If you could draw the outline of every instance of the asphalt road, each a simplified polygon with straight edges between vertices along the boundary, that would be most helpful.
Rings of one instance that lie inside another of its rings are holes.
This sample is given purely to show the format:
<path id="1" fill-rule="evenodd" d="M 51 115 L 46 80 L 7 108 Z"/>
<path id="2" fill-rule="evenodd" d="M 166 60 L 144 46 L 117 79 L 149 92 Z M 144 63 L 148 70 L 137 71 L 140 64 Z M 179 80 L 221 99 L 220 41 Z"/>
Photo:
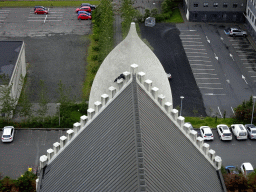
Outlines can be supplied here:
<path id="1" fill-rule="evenodd" d="M 27 89 L 31 103 L 38 103 L 40 98 L 40 80 L 43 80 L 47 89 L 47 95 L 49 99 L 49 103 L 56 103 L 58 98 L 58 83 L 60 79 L 65 86 L 67 93 L 70 88 L 70 98 L 80 101 L 82 100 L 82 86 L 84 81 L 86 70 L 86 61 L 87 47 L 89 44 L 88 35 L 91 31 L 91 21 L 87 20 L 78 21 L 76 15 L 75 8 L 50 8 L 48 15 L 35 15 L 33 12 L 33 8 L 4 8 L 0 10 L 0 40 L 9 40 L 13 41 L 17 40 L 21 40 L 25 42 L 27 69 Z"/>

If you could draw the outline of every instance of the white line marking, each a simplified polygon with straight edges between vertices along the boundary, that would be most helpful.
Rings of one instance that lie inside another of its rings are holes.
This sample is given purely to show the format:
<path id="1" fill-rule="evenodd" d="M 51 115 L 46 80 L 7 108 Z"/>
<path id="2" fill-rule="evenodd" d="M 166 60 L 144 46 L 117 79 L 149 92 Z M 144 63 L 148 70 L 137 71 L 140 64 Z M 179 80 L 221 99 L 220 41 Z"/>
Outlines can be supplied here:
<path id="1" fill-rule="evenodd" d="M 212 71 L 216 69 L 199 69 L 191 68 L 194 70 L 211 70 Z"/>
<path id="2" fill-rule="evenodd" d="M 249 71 L 247 72 L 255 73 L 256 71 Z"/>
<path id="3" fill-rule="evenodd" d="M 182 43 L 189 42 L 198 43 L 202 43 L 202 42 L 190 41 L 182 41 Z"/>
<path id="4" fill-rule="evenodd" d="M 225 94 L 218 94 L 208 93 L 204 94 L 207 95 L 227 95 Z"/>
<path id="5" fill-rule="evenodd" d="M 220 79 L 218 78 L 194 78 L 197 79 Z"/>
<path id="6" fill-rule="evenodd" d="M 189 64 L 193 66 L 195 65 L 198 66 L 213 66 L 211 65 L 199 64 Z"/>
<path id="7" fill-rule="evenodd" d="M 193 31 L 198 31 L 196 30 L 179 30 L 182 31 L 188 31 L 192 32 Z"/>
<path id="8" fill-rule="evenodd" d="M 218 109 L 221 116 L 221 118 L 223 118 L 222 114 L 218 105 Z"/>
<path id="9" fill-rule="evenodd" d="M 189 49 L 196 50 L 207 50 L 205 49 L 201 49 L 189 48 L 184 48 L 186 51 L 186 49 L 191 50 Z"/>
<path id="10" fill-rule="evenodd" d="M 216 75 L 218 74 L 205 73 L 192 73 L 195 75 Z"/>
<path id="11" fill-rule="evenodd" d="M 44 21 L 42 20 L 26 20 L 29 21 Z"/>
<path id="12" fill-rule="evenodd" d="M 195 57 L 206 58 L 210 58 L 206 56 L 186 56 L 189 57 Z"/>
<path id="13" fill-rule="evenodd" d="M 200 38 L 180 38 L 181 40 L 186 39 L 202 39 Z"/>
<path id="14" fill-rule="evenodd" d="M 231 44 L 234 45 L 242 45 L 240 44 Z M 244 45 L 251 45 L 249 44 L 241 44 Z"/>
<path id="15" fill-rule="evenodd" d="M 210 61 L 198 60 L 189 60 L 189 62 L 194 61 L 195 61 L 208 62 L 212 62 Z"/>
<path id="16" fill-rule="evenodd" d="M 250 76 L 254 78 L 255 77 L 256 77 L 256 76 L 252 76 Z"/>
<path id="17" fill-rule="evenodd" d="M 253 48 L 241 48 L 243 49 L 251 49 Z M 236 48 L 240 48 L 242 47 L 233 47 Z"/>
<path id="18" fill-rule="evenodd" d="M 179 36 L 200 36 L 198 35 L 182 35 L 182 34 Z"/>
<path id="19" fill-rule="evenodd" d="M 239 55 L 237 56 L 245 57 L 246 56 L 250 56 L 252 54 L 245 54 L 243 55 Z"/>
<path id="20" fill-rule="evenodd" d="M 188 53 L 192 53 L 195 54 L 193 53 L 200 54 L 208 54 L 206 53 L 194 52 L 185 52 L 188 54 Z"/>
<path id="21" fill-rule="evenodd" d="M 47 14 L 44 20 L 44 24 L 47 18 Z"/>
<path id="22" fill-rule="evenodd" d="M 251 66 L 249 67 L 245 67 L 248 68 L 256 68 Z"/>
<path id="23" fill-rule="evenodd" d="M 222 84 L 220 83 L 197 83 L 200 84 Z"/>
<path id="24" fill-rule="evenodd" d="M 222 88 L 218 88 L 206 87 L 198 87 L 201 89 L 224 89 Z"/>
<path id="25" fill-rule="evenodd" d="M 249 53 L 255 53 L 255 51 L 236 51 L 236 52 Z"/>
<path id="26" fill-rule="evenodd" d="M 63 21 L 61 20 L 48 20 L 50 19 L 46 20 L 46 21 L 50 22 L 51 21 Z"/>
<path id="27" fill-rule="evenodd" d="M 233 109 L 231 105 L 231 109 L 233 113 L 234 114 L 235 114 Z"/>
<path id="28" fill-rule="evenodd" d="M 243 60 L 256 60 L 256 58 L 254 59 L 240 59 Z"/>

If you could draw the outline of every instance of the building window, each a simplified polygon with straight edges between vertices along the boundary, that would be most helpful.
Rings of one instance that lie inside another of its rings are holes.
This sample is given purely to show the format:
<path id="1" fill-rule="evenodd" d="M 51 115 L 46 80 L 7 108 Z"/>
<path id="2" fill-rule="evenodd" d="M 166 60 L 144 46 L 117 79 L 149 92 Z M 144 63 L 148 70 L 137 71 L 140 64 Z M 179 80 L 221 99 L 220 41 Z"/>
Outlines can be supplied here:
<path id="1" fill-rule="evenodd" d="M 208 3 L 204 3 L 203 5 L 204 7 L 208 7 Z"/>
<path id="2" fill-rule="evenodd" d="M 218 3 L 213 3 L 213 7 L 217 8 L 218 7 Z"/>
<path id="3" fill-rule="evenodd" d="M 252 23 L 254 19 L 254 16 L 252 16 Z"/>
<path id="4" fill-rule="evenodd" d="M 194 3 L 194 7 L 198 7 L 198 3 Z"/>
<path id="5" fill-rule="evenodd" d="M 223 3 L 223 8 L 227 8 L 228 6 L 228 4 L 227 3 Z"/>
<path id="6" fill-rule="evenodd" d="M 241 3 L 241 7 L 245 6 L 243 5 L 245 4 Z"/>
<path id="7" fill-rule="evenodd" d="M 238 4 L 236 3 L 234 3 L 233 6 L 233 8 L 237 8 Z"/>

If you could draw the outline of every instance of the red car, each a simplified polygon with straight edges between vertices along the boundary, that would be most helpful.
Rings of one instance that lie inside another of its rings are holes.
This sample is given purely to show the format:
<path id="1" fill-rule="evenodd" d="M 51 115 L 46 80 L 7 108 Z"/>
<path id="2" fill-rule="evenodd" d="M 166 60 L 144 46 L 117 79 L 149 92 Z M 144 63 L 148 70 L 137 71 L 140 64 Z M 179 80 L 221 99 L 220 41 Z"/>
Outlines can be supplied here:
<path id="1" fill-rule="evenodd" d="M 88 6 L 83 6 L 85 7 L 77 8 L 76 10 L 76 14 L 78 11 L 82 11 L 91 12 L 91 8 Z"/>
<path id="2" fill-rule="evenodd" d="M 78 19 L 81 20 L 81 19 L 88 20 L 86 19 L 90 20 L 89 19 L 91 20 L 91 16 L 88 15 L 84 13 L 82 13 L 78 15 Z"/>
<path id="3" fill-rule="evenodd" d="M 48 11 L 44 9 L 40 8 L 38 8 L 33 12 L 36 14 L 48 14 Z"/>

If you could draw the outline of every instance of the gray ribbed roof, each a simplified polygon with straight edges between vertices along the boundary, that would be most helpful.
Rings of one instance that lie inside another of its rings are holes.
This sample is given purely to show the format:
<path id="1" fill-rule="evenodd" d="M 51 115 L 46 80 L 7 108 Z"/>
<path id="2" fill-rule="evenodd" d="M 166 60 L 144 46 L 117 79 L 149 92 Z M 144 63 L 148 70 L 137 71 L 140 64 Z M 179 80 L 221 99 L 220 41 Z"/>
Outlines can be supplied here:
<path id="1" fill-rule="evenodd" d="M 139 85 L 135 79 L 130 84 L 113 99 L 74 139 L 71 143 L 64 148 L 47 166 L 41 174 L 41 191 L 135 191 L 219 191 L 223 191 L 216 169 L 158 106 Z"/>

